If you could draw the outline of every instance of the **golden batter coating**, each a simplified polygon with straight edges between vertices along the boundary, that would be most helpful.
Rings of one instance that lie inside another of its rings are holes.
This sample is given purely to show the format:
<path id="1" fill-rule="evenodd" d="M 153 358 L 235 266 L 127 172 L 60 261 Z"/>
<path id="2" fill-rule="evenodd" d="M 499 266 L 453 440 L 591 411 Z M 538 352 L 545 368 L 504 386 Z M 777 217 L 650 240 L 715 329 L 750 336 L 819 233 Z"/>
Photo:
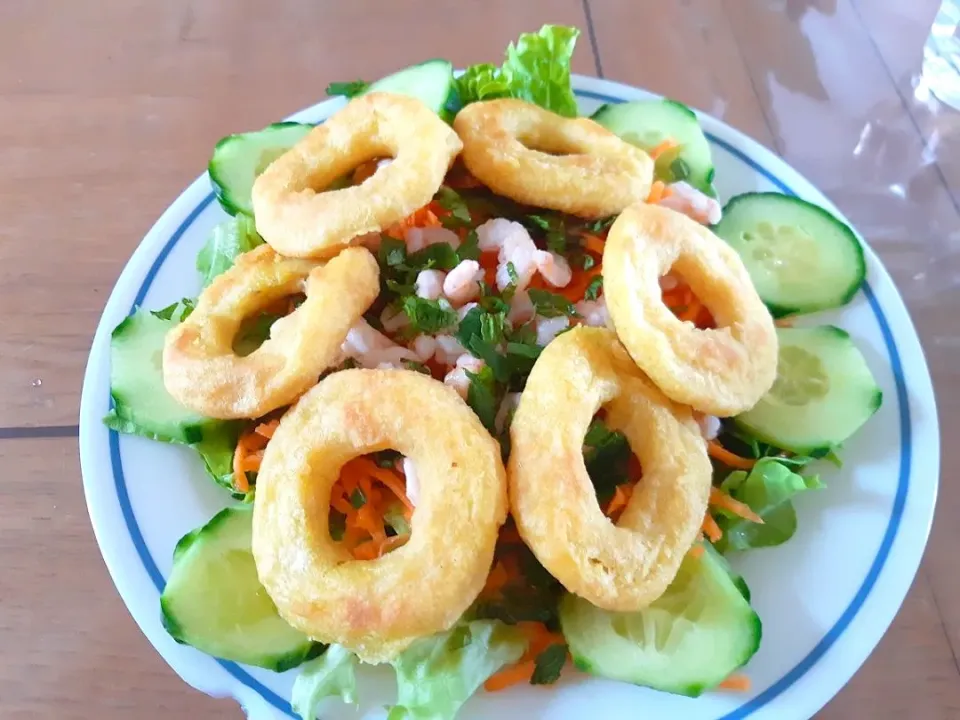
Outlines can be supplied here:
<path id="1" fill-rule="evenodd" d="M 506 479 L 499 446 L 456 392 L 430 377 L 408 370 L 354 370 L 335 372 L 306 394 L 283 418 L 267 448 L 258 477 L 252 544 L 259 577 L 283 618 L 314 639 L 347 647 L 368 663 L 390 660 L 416 639 L 448 629 L 457 622 L 482 589 L 490 569 L 498 531 L 507 516 Z M 358 561 L 330 537 L 328 523 L 330 493 L 344 463 L 355 456 L 389 448 L 395 449 L 415 463 L 420 493 L 411 522 L 411 539 L 402 547 L 375 560 Z"/>
<path id="2" fill-rule="evenodd" d="M 163 368 L 165 388 L 180 404 L 209 417 L 226 419 L 259 417 L 272 410 L 289 404 L 318 381 L 320 375 L 339 360 L 343 341 L 352 325 L 362 316 L 379 294 L 379 269 L 373 255 L 364 248 L 350 248 L 326 263 L 281 257 L 266 244 L 240 256 L 234 266 L 219 276 L 202 292 L 192 313 L 181 323 L 169 331 L 164 345 Z M 239 357 L 231 347 L 243 321 L 277 300 L 305 291 L 307 299 L 291 314 L 274 322 L 268 339 L 250 355 Z"/>
<path id="3" fill-rule="evenodd" d="M 422 102 L 411 97 L 386 93 L 372 93 L 353 99 L 344 108 L 316 128 L 266 168 L 253 184 L 252 197 L 257 229 L 264 239 L 282 254 L 294 257 L 317 257 L 329 255 L 367 233 L 380 231 L 396 224 L 431 201 L 462 145 L 455 132 Z M 330 191 L 324 189 L 363 162 L 379 157 L 392 157 L 392 162 L 358 185 Z"/>
<path id="4" fill-rule="evenodd" d="M 454 121 L 454 128 L 463 142 L 462 160 L 473 175 L 494 191 L 525 204 L 562 211 L 585 218 L 597 218 L 615 215 L 630 204 L 647 199 L 652 184 L 654 163 L 644 151 L 628 143 L 590 119 L 563 117 L 532 104 L 517 99 L 500 99 L 470 104 L 460 111 Z"/>
<path id="5" fill-rule="evenodd" d="M 703 439 L 689 409 L 665 398 L 637 368 L 609 329 L 580 327 L 559 336 L 544 349 L 530 375 L 511 426 L 511 452 L 508 469 L 511 509 L 520 533 L 546 569 L 570 591 L 609 611 L 638 611 L 657 599 L 673 579 L 683 558 L 700 533 L 711 486 L 712 470 Z M 603 514 L 583 460 L 583 440 L 591 419 L 604 406 L 607 426 L 624 433 L 644 472 L 616 526 Z"/>
<path id="6" fill-rule="evenodd" d="M 776 377 L 778 346 L 773 319 L 757 293 L 738 253 L 704 226 L 671 209 L 639 203 L 625 210 L 610 228 L 603 256 L 604 294 L 618 336 L 636 363 L 669 398 L 718 417 L 734 415 L 753 407 L 770 388 Z M 664 305 L 658 278 L 670 271 L 681 276 L 714 317 L 717 329 L 699 329 L 690 322 L 681 321 Z"/>

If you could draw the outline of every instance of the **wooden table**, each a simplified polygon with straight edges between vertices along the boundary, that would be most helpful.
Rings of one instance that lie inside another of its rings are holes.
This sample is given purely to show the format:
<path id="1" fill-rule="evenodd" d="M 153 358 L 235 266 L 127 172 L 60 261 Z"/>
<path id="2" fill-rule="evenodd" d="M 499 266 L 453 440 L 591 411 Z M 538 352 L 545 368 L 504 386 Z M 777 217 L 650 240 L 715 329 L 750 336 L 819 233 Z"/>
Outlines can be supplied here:
<path id="1" fill-rule="evenodd" d="M 250 0 L 99 0 L 6 0 L 0 4 L 0 441 L 3 475 L 0 485 L 0 718 L 236 718 L 242 714 L 234 702 L 204 697 L 178 681 L 132 622 L 107 576 L 87 519 L 77 458 L 77 409 L 86 354 L 103 305 L 124 263 L 158 215 L 204 167 L 215 139 L 228 132 L 256 128 L 320 99 L 327 81 L 374 77 L 429 56 L 448 57 L 458 65 L 497 59 L 509 40 L 548 21 L 584 28 L 574 70 L 640 85 L 716 114 L 774 149 L 825 190 L 858 225 L 891 269 L 918 324 L 938 392 L 945 444 L 939 514 L 929 550 L 906 603 L 882 643 L 845 690 L 822 711 L 822 718 L 960 718 L 960 572 L 960 490 L 951 473 L 960 467 L 960 151 L 960 114 L 940 107 L 911 85 L 938 0 L 686 0 L 676 3 L 648 0 L 488 0 L 477 2 L 275 0 L 272 4 Z"/>

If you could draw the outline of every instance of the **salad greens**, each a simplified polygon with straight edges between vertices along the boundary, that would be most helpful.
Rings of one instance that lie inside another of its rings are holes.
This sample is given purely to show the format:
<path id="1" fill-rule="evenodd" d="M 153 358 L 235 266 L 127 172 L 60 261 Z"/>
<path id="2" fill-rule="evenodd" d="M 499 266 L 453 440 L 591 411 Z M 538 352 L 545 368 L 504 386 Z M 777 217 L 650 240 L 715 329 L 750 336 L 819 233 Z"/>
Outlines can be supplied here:
<path id="1" fill-rule="evenodd" d="M 578 114 L 576 99 L 571 87 L 570 63 L 580 31 L 571 27 L 546 25 L 536 33 L 525 33 L 508 46 L 503 65 L 498 68 L 487 63 L 468 67 L 456 84 L 461 106 L 477 101 L 508 97 L 525 100 L 563 116 L 574 117 Z"/>
<path id="2" fill-rule="evenodd" d="M 388 720 L 431 720 L 454 717 L 463 703 L 471 697 L 481 684 L 502 666 L 517 661 L 526 649 L 526 642 L 517 631 L 496 620 L 474 620 L 459 624 L 449 631 L 417 640 L 391 663 L 396 671 L 398 687 L 398 703 L 389 711 Z"/>
<path id="3" fill-rule="evenodd" d="M 797 527 L 796 512 L 791 500 L 797 493 L 824 487 L 817 475 L 806 476 L 798 474 L 785 465 L 781 459 L 765 458 L 759 460 L 750 472 L 738 471 L 730 473 L 719 488 L 735 499 L 746 504 L 764 520 L 762 525 L 721 511 L 717 521 L 724 534 L 716 546 L 721 552 L 779 545 L 792 537 Z"/>
<path id="4" fill-rule="evenodd" d="M 824 486 L 817 475 L 803 474 L 808 464 L 821 456 L 836 462 L 841 439 L 787 453 L 782 435 L 749 432 L 735 421 L 723 423 L 718 440 L 725 452 L 739 455 L 747 472 L 715 460 L 714 486 L 737 502 L 710 509 L 723 536 L 687 554 L 677 578 L 662 597 L 640 613 L 609 613 L 567 593 L 522 542 L 511 520 L 495 550 L 494 567 L 508 578 L 495 591 L 485 591 L 452 629 L 416 641 L 391 662 L 398 684 L 397 704 L 389 708 L 389 720 L 452 719 L 466 700 L 500 668 L 522 659 L 532 685 L 556 683 L 571 654 L 582 670 L 693 696 L 712 687 L 756 652 L 761 624 L 749 604 L 749 589 L 720 554 L 782 544 L 796 533 L 795 495 Z M 518 297 L 518 272 L 507 263 L 507 286 L 500 290 L 483 281 L 475 306 L 459 314 L 447 301 L 418 296 L 416 278 L 424 270 L 450 271 L 463 261 L 481 259 L 477 228 L 484 219 L 503 218 L 523 224 L 538 247 L 563 256 L 574 269 L 588 270 L 600 262 L 596 248 L 615 217 L 587 220 L 524 205 L 469 185 L 441 186 L 430 207 L 443 227 L 456 233 L 460 243 L 437 242 L 411 253 L 405 241 L 383 234 L 377 250 L 381 295 L 364 317 L 376 329 L 402 313 L 400 339 L 409 340 L 418 334 L 452 336 L 484 366 L 467 372 L 466 402 L 509 456 L 511 408 L 541 352 L 535 321 L 510 322 L 511 303 Z M 208 475 L 237 499 L 253 503 L 256 472 L 247 471 L 248 493 L 235 490 L 234 459 L 239 437 L 265 418 L 228 422 L 197 416 L 178 406 L 164 389 L 161 364 L 165 334 L 194 311 L 195 301 L 187 298 L 151 313 L 140 309 L 116 328 L 111 346 L 115 406 L 103 421 L 113 430 L 191 447 L 198 454 Z M 389 90 L 436 98 L 432 107 L 447 121 L 463 105 L 496 98 L 517 98 L 570 118 L 578 114 L 571 82 L 571 60 L 580 31 L 571 27 L 548 25 L 509 44 L 502 63 L 471 65 L 455 80 L 448 61 L 433 61 L 390 75 Z M 357 704 L 356 655 L 334 644 L 321 655 L 294 653 L 285 668 L 305 660 L 292 688 L 292 710 L 307 720 L 318 716 L 327 697 Z M 657 137 L 679 138 L 672 122 L 682 119 L 682 135 L 669 168 L 674 179 L 690 176 L 695 169 L 679 155 L 691 142 L 702 142 L 692 160 L 713 171 L 708 147 L 693 112 L 677 102 L 601 107 L 607 126 L 628 128 L 637 121 Z M 623 488 L 641 472 L 624 434 L 605 425 L 602 411 L 591 421 L 583 441 L 583 461 L 601 508 L 624 499 Z M 195 260 L 202 289 L 233 266 L 239 256 L 262 244 L 253 216 L 245 210 L 214 227 Z M 244 320 L 232 349 L 243 356 L 261 345 L 282 313 L 266 311 Z M 563 294 L 534 286 L 526 292 L 537 316 L 580 318 L 574 303 Z M 347 532 L 350 509 L 375 508 L 377 494 L 356 487 L 330 515 L 330 536 L 339 541 Z M 380 509 L 388 538 L 411 533 L 410 510 L 398 500 Z M 289 124 L 273 125 L 269 153 L 281 152 L 311 128 Z M 267 153 L 254 156 L 235 145 L 229 160 L 240 163 L 249 186 Z M 372 84 L 358 80 L 329 84 L 326 93 L 351 98 L 370 90 Z M 522 623 L 540 623 L 548 640 L 529 648 Z M 597 273 L 584 288 L 583 300 L 602 301 L 603 277 Z M 371 455 L 378 468 L 393 468 L 401 456 L 391 449 Z M 431 364 L 404 360 L 406 368 L 431 374 Z M 759 524 L 732 512 L 745 506 L 764 521 Z M 228 185 L 233 174 L 223 172 L 214 183 Z M 323 374 L 357 365 L 352 358 Z M 261 600 L 270 601 L 251 572 Z M 229 196 L 250 198 L 249 187 Z M 246 139 L 261 152 L 254 132 Z"/>
<path id="5" fill-rule="evenodd" d="M 197 256 L 196 267 L 201 276 L 201 288 L 207 287 L 215 277 L 232 267 L 236 258 L 241 254 L 247 252 L 264 243 L 256 230 L 253 218 L 242 215 L 237 215 L 222 222 L 214 228 Z"/>

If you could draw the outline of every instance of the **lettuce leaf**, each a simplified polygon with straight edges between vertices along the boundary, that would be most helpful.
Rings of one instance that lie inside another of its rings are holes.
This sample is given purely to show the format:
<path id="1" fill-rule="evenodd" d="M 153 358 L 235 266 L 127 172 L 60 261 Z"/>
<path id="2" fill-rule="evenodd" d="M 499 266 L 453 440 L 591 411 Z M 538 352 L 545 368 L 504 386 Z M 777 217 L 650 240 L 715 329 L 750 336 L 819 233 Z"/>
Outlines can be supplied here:
<path id="1" fill-rule="evenodd" d="M 731 514 L 721 512 L 717 520 L 724 535 L 715 547 L 722 552 L 780 545 L 794 535 L 797 525 L 796 511 L 791 500 L 798 492 L 824 487 L 818 476 L 803 476 L 793 472 L 790 468 L 773 458 L 764 458 L 759 460 L 749 473 L 742 471 L 733 472 L 722 482 L 721 489 L 735 499 L 745 503 L 764 520 L 764 524 L 757 524 Z"/>
<path id="2" fill-rule="evenodd" d="M 522 99 L 564 116 L 573 117 L 577 116 L 577 104 L 570 82 L 570 63 L 580 31 L 572 26 L 545 25 L 536 33 L 525 33 L 507 47 L 504 63 L 500 68 L 485 63 L 469 67 L 455 83 L 461 106 L 482 100 L 506 97 Z"/>
<path id="3" fill-rule="evenodd" d="M 209 432 L 205 433 L 201 441 L 191 446 L 199 455 L 204 464 L 207 474 L 219 485 L 230 491 L 236 499 L 247 500 L 252 500 L 253 490 L 246 493 L 236 492 L 234 488 L 233 460 L 239 433 L 239 423 L 233 422 L 225 422 Z"/>
<path id="4" fill-rule="evenodd" d="M 213 229 L 196 259 L 196 268 L 201 273 L 202 287 L 207 287 L 213 279 L 233 266 L 236 257 L 255 248 L 264 242 L 257 232 L 253 219 L 242 215 L 238 215 L 222 222 Z"/>
<path id="5" fill-rule="evenodd" d="M 392 662 L 397 675 L 398 689 L 398 704 L 389 711 L 388 720 L 445 720 L 453 717 L 484 681 L 504 665 L 517 661 L 526 649 L 526 643 L 518 631 L 496 620 L 477 620 L 459 624 L 449 631 L 418 640 Z"/>
<path id="6" fill-rule="evenodd" d="M 328 697 L 339 696 L 344 703 L 357 705 L 357 696 L 355 670 L 357 659 L 353 653 L 338 645 L 330 645 L 323 655 L 302 665 L 292 689 L 291 704 L 293 711 L 305 720 L 315 720 L 318 716 L 320 703 Z"/>

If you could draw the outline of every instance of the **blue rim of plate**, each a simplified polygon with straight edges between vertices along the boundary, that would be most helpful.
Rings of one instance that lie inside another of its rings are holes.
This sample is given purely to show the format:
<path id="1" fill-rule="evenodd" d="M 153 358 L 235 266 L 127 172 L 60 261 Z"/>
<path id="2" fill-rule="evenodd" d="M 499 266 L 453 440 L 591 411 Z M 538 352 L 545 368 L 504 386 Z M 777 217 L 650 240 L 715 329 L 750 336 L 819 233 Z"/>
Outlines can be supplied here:
<path id="1" fill-rule="evenodd" d="M 899 529 L 909 489 L 909 476 L 912 459 L 910 410 L 900 355 L 888 322 L 870 285 L 865 281 L 862 290 L 878 322 L 889 356 L 896 387 L 900 423 L 901 453 L 897 488 L 890 519 L 876 556 L 855 596 L 838 620 L 819 642 L 798 664 L 765 690 L 717 720 L 741 720 L 766 705 L 789 688 L 817 663 L 849 626 L 870 594 L 886 562 Z M 135 517 L 127 490 L 119 447 L 119 434 L 111 429 L 109 436 L 111 462 L 118 500 L 132 541 L 147 573 L 155 585 L 158 592 L 162 593 L 165 581 L 147 547 Z M 157 273 L 173 248 L 196 219 L 216 198 L 211 192 L 187 216 L 165 244 L 146 275 L 130 309 L 131 314 L 141 305 Z M 296 719 L 289 701 L 274 693 L 236 663 L 213 658 L 224 670 L 241 683 L 259 694 L 277 709 Z M 767 179 L 786 195 L 797 195 L 788 185 L 743 152 L 715 135 L 705 132 L 709 142 L 730 154 Z M 576 96 L 612 103 L 622 103 L 623 99 L 589 91 L 576 90 Z"/>

